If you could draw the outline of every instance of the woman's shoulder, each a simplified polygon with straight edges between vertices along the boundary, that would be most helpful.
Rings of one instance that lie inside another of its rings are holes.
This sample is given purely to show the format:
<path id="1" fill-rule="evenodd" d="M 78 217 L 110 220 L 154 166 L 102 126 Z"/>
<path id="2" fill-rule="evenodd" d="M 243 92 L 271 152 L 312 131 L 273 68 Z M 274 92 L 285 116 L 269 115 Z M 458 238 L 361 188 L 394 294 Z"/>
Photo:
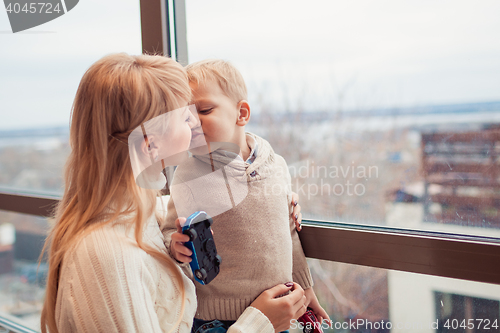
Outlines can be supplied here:
<path id="1" fill-rule="evenodd" d="M 90 247 L 96 247 L 119 248 L 119 249 L 131 247 L 135 244 L 133 228 L 128 227 L 124 224 L 114 223 L 107 223 L 107 224 L 85 233 L 75 244 L 74 250 L 75 251 Z"/>
<path id="2" fill-rule="evenodd" d="M 64 256 L 63 265 L 72 270 L 76 270 L 80 274 L 95 274 L 99 272 L 105 274 L 140 264 L 148 256 L 146 252 L 139 248 L 136 242 L 133 238 L 133 231 L 128 231 L 125 225 L 113 225 L 109 224 L 95 229 L 80 237 Z"/>

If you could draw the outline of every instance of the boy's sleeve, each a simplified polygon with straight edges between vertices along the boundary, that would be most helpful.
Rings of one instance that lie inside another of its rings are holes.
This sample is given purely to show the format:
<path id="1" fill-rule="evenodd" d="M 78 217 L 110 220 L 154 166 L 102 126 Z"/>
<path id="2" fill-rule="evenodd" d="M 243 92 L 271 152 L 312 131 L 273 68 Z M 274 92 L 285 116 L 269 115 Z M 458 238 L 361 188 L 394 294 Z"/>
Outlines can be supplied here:
<path id="1" fill-rule="evenodd" d="M 177 231 L 176 225 L 175 224 L 175 220 L 178 218 L 174 203 L 172 196 L 170 196 L 167 205 L 166 219 L 163 222 L 161 226 L 161 231 L 164 237 L 164 243 L 171 257 L 173 258 L 172 254 L 170 251 L 170 247 L 171 237 L 173 233 Z"/>
<path id="2" fill-rule="evenodd" d="M 171 195 L 168 201 L 167 208 L 167 213 L 165 221 L 161 224 L 160 229 L 164 237 L 164 243 L 167 249 L 167 251 L 170 256 L 179 266 L 185 275 L 191 279 L 194 279 L 190 268 L 190 263 L 184 263 L 177 261 L 174 257 L 170 247 L 171 239 L 172 234 L 177 231 L 176 225 L 175 224 L 175 220 L 178 218 L 176 209 L 175 208 L 174 201 Z"/>
<path id="3" fill-rule="evenodd" d="M 181 205 L 186 211 L 186 207 L 182 206 L 185 204 L 187 205 L 193 202 L 193 197 L 189 187 L 185 185 L 182 181 L 178 181 L 180 177 L 177 176 L 178 183 L 173 183 L 170 189 L 171 194 L 167 204 L 167 209 L 166 216 L 165 220 L 161 222 L 160 229 L 163 235 L 164 239 L 164 243 L 167 249 L 170 256 L 175 260 L 171 251 L 170 246 L 172 234 L 178 230 L 175 224 L 176 219 L 179 217 L 174 201 Z M 177 263 L 183 268 L 189 266 L 189 263 Z M 180 216 L 183 217 L 188 217 L 186 216 Z"/>
<path id="4" fill-rule="evenodd" d="M 301 243 L 296 229 L 295 222 L 291 215 L 293 211 L 291 204 L 292 197 L 291 196 L 291 176 L 288 169 L 287 165 L 284 159 L 282 158 L 283 163 L 284 167 L 284 172 L 288 186 L 287 196 L 287 200 L 289 209 L 289 219 L 291 236 L 292 240 L 293 262 L 293 268 L 292 275 L 293 281 L 299 284 L 304 290 L 309 288 L 313 286 L 313 282 L 312 278 Z"/>
<path id="5" fill-rule="evenodd" d="M 299 284 L 304 290 L 309 288 L 313 286 L 313 282 L 312 278 L 300 240 L 293 219 L 289 219 L 291 220 L 290 226 L 291 230 L 292 243 L 293 249 L 293 268 L 292 275 L 293 281 Z"/>

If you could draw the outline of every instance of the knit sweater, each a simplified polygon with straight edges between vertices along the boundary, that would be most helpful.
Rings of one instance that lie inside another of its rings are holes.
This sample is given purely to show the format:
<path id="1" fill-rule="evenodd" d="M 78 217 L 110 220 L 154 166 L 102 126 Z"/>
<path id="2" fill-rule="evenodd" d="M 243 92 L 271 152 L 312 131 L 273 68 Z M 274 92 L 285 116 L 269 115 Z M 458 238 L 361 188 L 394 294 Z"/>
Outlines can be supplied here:
<path id="1" fill-rule="evenodd" d="M 135 240 L 133 228 L 127 229 L 124 224 L 107 225 L 90 233 L 71 250 L 65 254 L 61 270 L 56 305 L 56 321 L 59 332 L 170 332 L 179 318 L 181 310 L 181 290 L 174 277 L 174 273 L 166 266 L 139 248 Z M 256 332 L 268 333 L 275 332 L 271 323 L 257 308 L 249 307 L 229 329 L 229 333 Z M 173 332 L 190 333 L 197 305 L 194 284 L 182 273 L 185 290 L 185 310 L 180 324 Z M 151 218 L 145 226 L 143 237 L 144 243 L 165 253 L 164 241 L 155 218 Z"/>
<path id="2" fill-rule="evenodd" d="M 304 289 L 312 287 L 312 279 L 291 214 L 291 199 L 290 176 L 286 163 L 283 158 L 275 153 L 267 141 L 251 134 L 258 144 L 258 153 L 252 164 L 245 163 L 239 156 L 228 162 L 233 157 L 225 151 L 216 151 L 207 156 L 195 156 L 176 169 L 171 188 L 171 197 L 168 203 L 166 224 L 161 226 L 165 239 L 165 245 L 169 246 L 172 233 L 176 231 L 175 226 L 178 210 L 188 215 L 198 210 L 215 211 L 212 206 L 221 199 L 227 202 L 218 205 L 212 226 L 217 251 L 222 259 L 219 275 L 206 286 L 195 282 L 198 301 L 198 307 L 195 317 L 204 320 L 236 320 L 245 309 L 261 292 L 278 284 L 295 281 Z M 226 187 L 214 184 L 213 180 L 221 180 L 212 175 L 224 169 Z M 206 169 L 209 164 L 214 172 L 204 177 L 200 171 Z M 221 211 L 221 207 L 229 206 L 227 197 L 232 197 L 233 208 Z M 199 185 L 205 181 L 204 186 Z"/>

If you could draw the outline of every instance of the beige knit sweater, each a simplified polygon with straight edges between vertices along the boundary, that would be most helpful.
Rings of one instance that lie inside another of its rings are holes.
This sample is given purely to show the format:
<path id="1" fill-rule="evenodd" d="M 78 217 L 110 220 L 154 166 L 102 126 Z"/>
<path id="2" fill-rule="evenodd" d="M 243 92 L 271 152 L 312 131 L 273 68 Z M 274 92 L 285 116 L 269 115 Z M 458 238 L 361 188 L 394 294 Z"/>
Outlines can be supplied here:
<path id="1" fill-rule="evenodd" d="M 56 321 L 59 332 L 170 332 L 180 315 L 181 309 L 181 294 L 180 287 L 175 281 L 172 271 L 138 247 L 135 241 L 133 229 L 127 230 L 123 224 L 115 224 L 106 226 L 90 233 L 73 249 L 65 255 L 62 266 L 56 305 Z M 269 333 L 274 332 L 272 323 L 258 310 L 250 306 L 229 330 L 230 333 L 246 332 L 258 332 Z M 174 332 L 190 332 L 197 305 L 194 284 L 182 273 L 185 289 L 185 310 L 179 327 L 175 328 Z M 165 252 L 164 241 L 155 218 L 151 218 L 146 225 L 143 238 L 146 244 Z"/>
<path id="2" fill-rule="evenodd" d="M 214 170 L 224 168 L 232 197 L 241 182 L 248 183 L 248 190 L 243 200 L 233 200 L 240 203 L 235 207 L 214 217 L 212 227 L 217 250 L 222 259 L 220 274 L 206 286 L 195 282 L 198 301 L 198 307 L 195 317 L 204 320 L 236 320 L 250 303 L 263 291 L 278 284 L 294 281 L 306 289 L 312 286 L 312 279 L 291 214 L 291 200 L 290 177 L 286 163 L 282 157 L 274 153 L 269 143 L 263 139 L 252 134 L 246 134 L 253 136 L 258 145 L 257 156 L 252 164 L 244 163 L 240 156 L 228 163 L 228 159 L 236 158 L 223 151 L 213 152 L 211 158 L 204 156 L 193 157 L 177 168 L 171 188 L 171 197 L 168 204 L 166 224 L 161 226 L 168 247 L 175 228 L 176 209 L 187 215 L 198 210 L 211 211 L 214 203 L 228 198 L 228 191 L 214 183 L 213 173 L 203 177 L 201 170 L 206 170 L 206 164 L 215 165 Z M 200 181 L 206 179 L 204 186 L 200 186 Z M 191 186 L 195 177 L 196 189 Z M 239 189 L 238 194 L 246 192 Z M 238 158 L 241 163 L 234 163 Z M 183 207 L 178 207 L 181 202 Z"/>

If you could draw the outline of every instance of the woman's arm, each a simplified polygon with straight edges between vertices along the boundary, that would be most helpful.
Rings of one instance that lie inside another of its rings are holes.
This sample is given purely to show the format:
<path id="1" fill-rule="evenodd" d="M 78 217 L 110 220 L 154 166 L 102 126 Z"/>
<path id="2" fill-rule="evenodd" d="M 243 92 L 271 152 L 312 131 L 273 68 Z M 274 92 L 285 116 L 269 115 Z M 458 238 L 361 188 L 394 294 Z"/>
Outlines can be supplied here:
<path id="1" fill-rule="evenodd" d="M 228 333 L 242 333 L 246 332 L 265 333 L 279 332 L 286 330 L 290 327 L 292 319 L 296 319 L 306 312 L 304 291 L 298 284 L 290 283 L 290 288 L 286 285 L 278 285 L 261 293 L 257 298 L 243 313 L 236 322 L 229 328 Z M 281 297 L 280 296 L 290 291 L 288 295 Z"/>

